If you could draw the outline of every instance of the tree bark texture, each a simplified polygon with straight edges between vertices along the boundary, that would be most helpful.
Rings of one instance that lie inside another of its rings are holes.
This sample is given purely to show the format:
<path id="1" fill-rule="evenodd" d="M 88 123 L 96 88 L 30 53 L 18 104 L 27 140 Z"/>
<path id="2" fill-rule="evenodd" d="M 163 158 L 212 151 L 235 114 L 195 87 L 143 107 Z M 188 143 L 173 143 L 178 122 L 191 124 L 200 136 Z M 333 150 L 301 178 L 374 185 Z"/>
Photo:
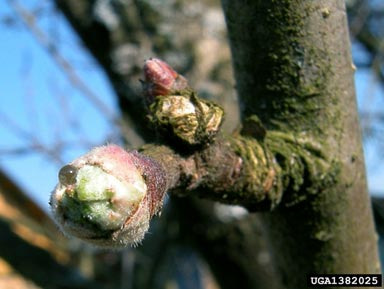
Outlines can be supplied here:
<path id="1" fill-rule="evenodd" d="M 323 147 L 334 169 L 335 184 L 321 188 L 303 200 L 291 206 L 281 206 L 271 213 L 263 214 L 263 218 L 277 266 L 282 274 L 284 285 L 288 288 L 306 288 L 305 275 L 312 273 L 375 273 L 380 272 L 377 248 L 377 238 L 373 225 L 371 209 L 365 181 L 364 167 L 354 90 L 353 77 L 354 67 L 351 59 L 344 1 L 305 1 L 299 0 L 257 1 L 232 1 L 222 0 L 229 32 L 238 93 L 243 107 L 243 118 L 256 113 L 268 130 L 285 132 L 298 137 L 304 135 L 313 139 Z M 292 192 L 286 191 L 283 198 L 290 198 Z M 277 149 L 276 158 L 280 157 Z"/>

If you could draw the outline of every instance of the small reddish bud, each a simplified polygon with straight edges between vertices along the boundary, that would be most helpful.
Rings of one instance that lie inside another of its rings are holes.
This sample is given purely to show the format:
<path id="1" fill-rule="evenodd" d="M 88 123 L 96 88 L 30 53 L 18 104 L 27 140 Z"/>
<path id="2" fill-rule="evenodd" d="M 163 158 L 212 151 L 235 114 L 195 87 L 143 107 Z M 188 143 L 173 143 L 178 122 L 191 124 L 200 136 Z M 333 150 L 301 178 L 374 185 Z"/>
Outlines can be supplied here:
<path id="1" fill-rule="evenodd" d="M 51 196 L 51 205 L 54 216 L 61 229 L 66 233 L 101 247 L 121 247 L 131 244 L 137 244 L 142 240 L 148 229 L 151 217 L 159 211 L 162 205 L 166 187 L 163 169 L 157 162 L 136 152 L 128 152 L 114 144 L 96 148 L 62 168 L 59 173 L 59 182 Z"/>
<path id="2" fill-rule="evenodd" d="M 155 97 L 161 95 L 166 95 L 171 94 L 184 89 L 188 87 L 187 81 L 184 77 L 180 75 L 174 70 L 165 62 L 159 59 L 151 58 L 145 62 L 144 69 L 144 81 L 142 82 L 144 94 L 147 99 L 148 104 L 152 103 Z"/>

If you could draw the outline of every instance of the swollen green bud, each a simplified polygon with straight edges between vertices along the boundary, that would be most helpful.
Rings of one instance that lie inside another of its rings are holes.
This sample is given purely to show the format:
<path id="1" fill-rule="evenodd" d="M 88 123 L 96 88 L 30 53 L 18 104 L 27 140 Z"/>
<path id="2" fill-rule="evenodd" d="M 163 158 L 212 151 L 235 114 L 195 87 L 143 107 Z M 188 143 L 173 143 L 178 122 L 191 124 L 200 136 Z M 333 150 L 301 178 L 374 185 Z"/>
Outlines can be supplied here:
<path id="1" fill-rule="evenodd" d="M 162 168 L 155 162 L 135 152 L 128 152 L 114 145 L 99 147 L 62 168 L 59 173 L 59 182 L 51 197 L 51 205 L 55 218 L 62 229 L 66 233 L 102 247 L 119 247 L 140 242 L 148 229 L 150 219 L 161 207 L 165 189 Z M 160 185 L 155 187 L 150 183 L 155 180 Z"/>

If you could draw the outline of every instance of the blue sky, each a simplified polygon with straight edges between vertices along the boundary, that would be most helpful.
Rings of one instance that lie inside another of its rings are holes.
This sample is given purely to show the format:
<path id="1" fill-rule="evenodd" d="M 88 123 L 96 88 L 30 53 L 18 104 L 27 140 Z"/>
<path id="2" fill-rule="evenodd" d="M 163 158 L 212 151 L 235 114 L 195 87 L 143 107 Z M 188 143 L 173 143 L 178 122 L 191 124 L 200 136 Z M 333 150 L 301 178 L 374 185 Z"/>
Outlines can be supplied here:
<path id="1" fill-rule="evenodd" d="M 383 111 L 384 107 L 384 92 L 382 86 L 378 85 L 376 79 L 369 70 L 361 70 L 356 72 L 355 79 L 356 91 L 359 109 L 360 112 L 368 112 Z M 384 156 L 383 153 L 383 144 L 382 139 L 373 139 L 364 142 L 364 151 L 366 166 L 369 190 L 375 195 L 379 194 L 384 197 L 384 167 L 382 164 Z"/>
<path id="2" fill-rule="evenodd" d="M 49 194 L 57 182 L 57 174 L 60 166 L 85 152 L 92 146 L 103 144 L 107 140 L 112 141 L 117 140 L 118 128 L 105 119 L 105 114 L 101 112 L 69 81 L 67 76 L 20 21 L 15 22 L 8 26 L 0 23 L 0 101 L 0 168 L 4 170 L 28 193 L 44 208 L 48 209 Z M 61 54 L 76 68 L 76 72 L 114 115 L 118 116 L 116 98 L 105 76 L 91 57 L 81 47 L 78 40 L 62 17 L 49 13 L 43 14 L 39 18 L 38 24 L 56 44 Z M 381 87 L 377 85 L 369 70 L 359 70 L 356 74 L 356 85 L 360 110 L 367 111 L 384 109 L 384 93 Z M 365 143 L 365 149 L 370 191 L 384 193 L 384 168 L 381 164 L 382 154 L 377 142 L 373 141 Z M 45 153 L 36 153 L 36 144 L 43 145 L 43 150 L 54 148 L 58 143 L 69 144 L 69 148 L 63 151 L 61 161 L 56 160 Z M 11 19 L 15 14 L 5 1 L 0 1 L 0 19 Z M 357 57 L 365 57 L 360 47 L 353 46 Z M 28 1 L 28 7 L 37 7 L 40 1 Z M 43 7 L 52 8 L 47 0 Z"/>
<path id="3" fill-rule="evenodd" d="M 20 20 L 10 26 L 0 25 L 0 83 L 1 87 L 0 94 L 1 103 L 0 110 L 0 167 L 4 170 L 23 188 L 35 198 L 47 210 L 49 194 L 55 185 L 60 166 L 87 151 L 91 146 L 103 144 L 108 139 L 113 139 L 118 133 L 117 128 L 107 121 L 104 114 L 99 110 L 69 81 L 67 76 L 31 33 L 25 27 Z M 103 73 L 94 61 L 83 49 L 62 17 L 42 16 L 39 23 L 59 48 L 62 55 L 76 67 L 76 72 L 105 105 L 110 110 L 117 115 L 118 111 L 115 97 L 111 88 Z M 61 161 L 56 160 L 45 153 L 39 153 L 38 150 L 52 149 L 59 143 L 70 143 L 70 148 L 63 151 Z M 15 15 L 8 5 L 6 1 L 0 1 L 0 20 Z M 36 7 L 38 1 L 29 1 L 30 7 Z M 36 145 L 43 145 L 43 148 L 35 148 Z M 28 150 L 24 153 L 19 153 L 24 149 Z"/>

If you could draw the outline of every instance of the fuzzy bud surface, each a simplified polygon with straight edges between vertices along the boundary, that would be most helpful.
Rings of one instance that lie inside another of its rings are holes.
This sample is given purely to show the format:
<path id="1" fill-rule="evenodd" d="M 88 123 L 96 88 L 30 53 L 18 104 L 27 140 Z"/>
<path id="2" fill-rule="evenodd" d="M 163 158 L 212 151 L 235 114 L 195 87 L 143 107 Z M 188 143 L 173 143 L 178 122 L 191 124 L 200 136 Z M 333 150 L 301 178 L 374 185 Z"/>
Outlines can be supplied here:
<path id="1" fill-rule="evenodd" d="M 154 161 L 136 152 L 128 152 L 114 144 L 96 148 L 62 168 L 59 173 L 59 182 L 51 196 L 51 204 L 53 215 L 63 232 L 101 247 L 123 247 L 129 244 L 137 244 L 142 240 L 148 229 L 150 219 L 161 207 L 165 191 L 164 170 Z M 150 183 L 156 181 L 156 186 Z"/>

